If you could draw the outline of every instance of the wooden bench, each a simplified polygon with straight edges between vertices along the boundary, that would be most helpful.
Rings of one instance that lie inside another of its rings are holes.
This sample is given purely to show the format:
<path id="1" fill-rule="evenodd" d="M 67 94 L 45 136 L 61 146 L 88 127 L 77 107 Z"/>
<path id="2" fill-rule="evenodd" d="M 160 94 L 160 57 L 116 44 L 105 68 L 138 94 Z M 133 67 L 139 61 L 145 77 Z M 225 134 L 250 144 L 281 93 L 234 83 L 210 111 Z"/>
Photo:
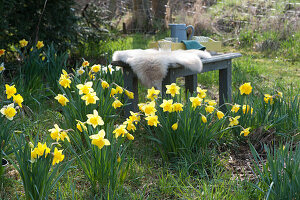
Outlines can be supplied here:
<path id="1" fill-rule="evenodd" d="M 243 56 L 239 53 L 226 53 L 228 54 L 223 54 L 212 56 L 212 58 L 202 59 L 203 67 L 202 73 L 210 71 L 219 70 L 219 105 L 222 105 L 226 102 L 230 102 L 232 93 L 232 59 Z M 138 112 L 138 79 L 137 77 L 128 64 L 121 61 L 113 61 L 111 64 L 114 66 L 119 66 L 123 68 L 124 88 L 134 93 L 134 99 L 124 99 L 130 104 L 125 107 L 125 117 L 129 116 L 131 111 Z M 164 97 L 166 90 L 165 85 L 169 85 L 172 83 L 176 83 L 176 78 L 181 77 L 185 77 L 185 88 L 190 92 L 196 91 L 197 85 L 197 72 L 190 70 L 178 65 L 179 66 L 173 66 L 169 68 L 168 73 L 163 82 L 162 88 L 163 88 L 162 94 Z"/>

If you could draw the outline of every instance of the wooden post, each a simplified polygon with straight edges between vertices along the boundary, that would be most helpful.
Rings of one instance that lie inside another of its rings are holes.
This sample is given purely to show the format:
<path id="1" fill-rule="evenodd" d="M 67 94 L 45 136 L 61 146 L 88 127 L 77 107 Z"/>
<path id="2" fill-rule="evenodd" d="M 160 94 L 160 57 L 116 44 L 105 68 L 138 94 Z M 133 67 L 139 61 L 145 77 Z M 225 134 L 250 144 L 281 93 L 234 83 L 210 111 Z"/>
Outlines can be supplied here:
<path id="1" fill-rule="evenodd" d="M 186 92 L 190 92 L 192 94 L 195 90 L 196 92 L 197 84 L 197 72 L 196 74 L 187 76 L 185 76 L 185 84 Z"/>
<path id="2" fill-rule="evenodd" d="M 124 88 L 134 93 L 134 99 L 129 99 L 126 94 L 125 97 L 125 101 L 127 105 L 125 107 L 125 117 L 129 117 L 130 115 L 130 111 L 137 112 L 138 110 L 138 105 L 137 107 L 138 101 L 138 80 L 136 76 L 134 74 L 131 68 L 127 67 L 124 67 L 123 70 Z"/>
<path id="3" fill-rule="evenodd" d="M 219 70 L 219 104 L 220 106 L 224 104 L 226 102 L 231 102 L 232 90 L 232 79 L 231 74 L 232 76 L 232 71 L 231 60 L 227 60 L 226 65 L 227 67 Z M 223 111 L 227 111 L 224 109 L 227 107 L 223 106 L 222 107 Z"/>
<path id="4" fill-rule="evenodd" d="M 176 77 L 174 72 L 171 67 L 170 69 L 169 67 L 168 72 L 162 83 L 162 97 L 166 96 L 166 85 L 170 85 L 172 83 L 176 83 Z"/>

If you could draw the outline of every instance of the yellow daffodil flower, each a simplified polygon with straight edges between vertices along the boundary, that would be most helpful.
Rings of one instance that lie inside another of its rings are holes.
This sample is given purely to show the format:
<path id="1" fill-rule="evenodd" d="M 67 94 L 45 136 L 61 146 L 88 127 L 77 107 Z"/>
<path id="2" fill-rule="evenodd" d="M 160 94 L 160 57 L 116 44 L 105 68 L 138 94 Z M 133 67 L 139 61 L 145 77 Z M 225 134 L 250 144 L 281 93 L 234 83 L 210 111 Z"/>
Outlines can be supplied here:
<path id="1" fill-rule="evenodd" d="M 159 90 L 155 90 L 155 89 L 153 86 L 152 88 L 147 90 L 147 98 L 151 100 L 152 101 L 155 99 L 157 99 L 160 92 Z"/>
<path id="2" fill-rule="evenodd" d="M 281 92 L 277 92 L 278 97 L 282 98 L 283 97 L 283 93 Z"/>
<path id="3" fill-rule="evenodd" d="M 123 91 L 122 87 L 118 86 L 116 88 L 117 93 L 122 94 L 123 92 Z"/>
<path id="4" fill-rule="evenodd" d="M 163 112 L 170 112 L 170 114 L 173 110 L 173 105 L 172 107 L 173 101 L 172 99 L 168 100 L 163 99 L 163 103 L 159 106 L 162 108 L 163 108 Z"/>
<path id="5" fill-rule="evenodd" d="M 223 118 L 224 117 L 224 113 L 221 111 L 217 111 L 217 116 L 219 120 Z"/>
<path id="6" fill-rule="evenodd" d="M 38 144 L 36 148 L 37 149 L 36 152 L 38 156 L 43 156 L 45 153 L 45 157 L 47 157 L 47 156 L 50 152 L 50 148 L 47 147 L 46 143 L 42 144 L 43 143 L 38 142 Z"/>
<path id="7" fill-rule="evenodd" d="M 133 124 L 134 120 L 133 122 L 129 117 L 126 121 L 125 120 L 123 124 L 126 125 L 126 129 L 129 131 L 133 131 L 133 133 L 136 129 L 135 125 Z"/>
<path id="8" fill-rule="evenodd" d="M 4 63 L 2 62 L 0 66 L 0 73 L 5 70 Z"/>
<path id="9" fill-rule="evenodd" d="M 216 101 L 214 100 L 210 100 L 206 101 L 208 103 L 208 105 L 213 106 L 217 105 Z"/>
<path id="10" fill-rule="evenodd" d="M 24 101 L 22 96 L 19 94 L 15 95 L 13 95 L 13 101 L 16 103 L 22 108 L 22 102 Z"/>
<path id="11" fill-rule="evenodd" d="M 266 104 L 270 103 L 271 104 L 275 103 L 273 101 L 273 96 L 272 96 L 269 94 L 264 94 L 264 100 Z"/>
<path id="12" fill-rule="evenodd" d="M 5 51 L 7 50 L 3 49 L 0 49 L 0 57 L 5 54 Z"/>
<path id="13" fill-rule="evenodd" d="M 97 110 L 93 110 L 93 114 L 87 114 L 88 119 L 86 123 L 91 125 L 94 127 L 92 128 L 96 128 L 98 125 L 102 126 L 100 125 L 104 125 L 104 121 L 102 119 L 98 114 Z"/>
<path id="14" fill-rule="evenodd" d="M 105 132 L 103 129 L 99 131 L 98 134 L 95 134 L 88 137 L 93 140 L 92 141 L 91 144 L 92 142 L 92 144 L 97 146 L 100 150 L 101 149 L 105 146 L 111 145 L 110 144 L 110 143 L 108 139 L 104 139 L 105 133 Z"/>
<path id="15" fill-rule="evenodd" d="M 82 64 L 82 67 L 85 67 L 89 66 L 90 63 L 88 61 L 84 61 Z"/>
<path id="16" fill-rule="evenodd" d="M 9 120 L 13 120 L 13 118 L 16 114 L 17 112 L 15 108 L 14 107 L 14 103 L 10 104 L 6 106 L 3 107 L 3 109 L 2 107 L 0 111 L 2 115 L 3 115 Z"/>
<path id="17" fill-rule="evenodd" d="M 116 89 L 112 88 L 111 91 L 110 97 L 111 97 L 118 93 Z"/>
<path id="18" fill-rule="evenodd" d="M 128 140 L 134 140 L 134 136 L 132 134 L 128 133 L 127 132 L 126 136 Z"/>
<path id="19" fill-rule="evenodd" d="M 176 123 L 174 123 L 171 127 L 174 131 L 178 129 L 178 122 Z"/>
<path id="20" fill-rule="evenodd" d="M 62 151 L 64 150 L 58 150 L 57 147 L 55 147 L 53 155 L 53 158 L 52 165 L 58 164 L 58 163 L 63 161 L 65 156 L 65 155 L 62 154 Z"/>
<path id="21" fill-rule="evenodd" d="M 248 136 L 250 132 L 250 128 L 251 127 L 247 128 L 242 131 L 241 131 L 240 135 L 244 134 L 242 135 L 247 136 Z"/>
<path id="22" fill-rule="evenodd" d="M 207 123 L 207 118 L 203 115 L 202 114 L 201 119 L 203 123 Z"/>
<path id="23" fill-rule="evenodd" d="M 101 66 L 99 65 L 94 65 L 91 67 L 91 71 L 95 73 L 99 72 L 101 68 Z"/>
<path id="24" fill-rule="evenodd" d="M 249 82 L 245 83 L 244 84 L 240 86 L 239 91 L 240 89 L 240 94 L 243 95 L 244 94 L 249 95 L 252 91 L 251 83 Z"/>
<path id="25" fill-rule="evenodd" d="M 117 138 L 122 135 L 123 138 L 128 132 L 126 129 L 126 125 L 121 125 L 117 127 L 113 132 L 114 133 L 116 138 Z"/>
<path id="26" fill-rule="evenodd" d="M 43 41 L 38 41 L 36 45 L 37 48 L 39 49 L 43 47 L 44 47 L 44 45 Z"/>
<path id="27" fill-rule="evenodd" d="M 59 135 L 59 139 L 63 141 L 65 140 L 63 139 L 67 139 L 68 142 L 70 142 L 70 138 L 69 137 L 65 131 L 62 131 Z"/>
<path id="28" fill-rule="evenodd" d="M 214 107 L 212 106 L 206 106 L 205 108 L 206 112 L 211 113 L 214 111 Z"/>
<path id="29" fill-rule="evenodd" d="M 207 90 L 202 89 L 199 87 L 197 87 L 197 91 L 198 95 L 197 96 L 202 99 L 203 99 L 207 96 L 206 95 Z"/>
<path id="30" fill-rule="evenodd" d="M 7 99 L 10 99 L 17 91 L 15 87 L 15 85 L 10 86 L 7 84 L 5 84 L 6 91 Z"/>
<path id="31" fill-rule="evenodd" d="M 84 67 L 81 67 L 76 71 L 78 75 L 81 75 L 86 71 L 82 68 Z"/>
<path id="32" fill-rule="evenodd" d="M 179 103 L 174 103 L 173 106 L 173 111 L 175 112 L 179 112 L 183 111 L 183 104 Z"/>
<path id="33" fill-rule="evenodd" d="M 157 128 L 157 124 L 161 123 L 158 121 L 158 116 L 156 115 L 149 115 L 149 116 L 144 119 L 146 119 L 149 126 L 156 126 Z"/>
<path id="34" fill-rule="evenodd" d="M 52 139 L 58 141 L 60 137 L 60 132 L 63 130 L 56 124 L 54 124 L 54 128 L 52 129 L 47 130 L 50 132 L 50 135 Z"/>
<path id="35" fill-rule="evenodd" d="M 96 101 L 100 99 L 96 96 L 96 92 L 91 92 L 93 93 L 89 93 L 81 97 L 82 100 L 85 100 L 86 105 L 92 104 L 96 104 Z"/>
<path id="36" fill-rule="evenodd" d="M 120 163 L 121 161 L 121 157 L 119 155 L 117 158 L 117 162 Z"/>
<path id="37" fill-rule="evenodd" d="M 64 95 L 58 94 L 55 98 L 62 106 L 66 106 L 66 105 L 69 101 Z"/>
<path id="38" fill-rule="evenodd" d="M 75 121 L 77 121 L 76 128 L 81 132 L 83 132 L 83 128 L 86 132 L 87 130 L 87 126 L 86 128 L 85 123 L 78 120 Z"/>
<path id="39" fill-rule="evenodd" d="M 242 105 L 234 104 L 231 110 L 231 112 L 233 112 L 237 113 L 241 106 Z"/>
<path id="40" fill-rule="evenodd" d="M 248 105 L 244 105 L 242 106 L 243 114 L 244 114 L 248 113 L 250 110 L 250 106 Z M 251 108 L 251 114 L 253 114 L 253 108 Z"/>
<path id="41" fill-rule="evenodd" d="M 79 89 L 79 95 L 86 94 L 94 92 L 93 87 L 92 89 L 93 82 L 89 81 L 90 82 L 86 82 L 83 86 L 83 84 L 79 84 L 75 86 Z"/>
<path id="42" fill-rule="evenodd" d="M 68 78 L 60 78 L 59 80 L 59 84 L 65 88 L 68 88 L 66 87 L 70 88 L 70 86 L 71 80 Z"/>
<path id="43" fill-rule="evenodd" d="M 28 41 L 27 41 L 24 39 L 23 39 L 19 41 L 19 43 L 22 48 L 27 46 L 28 45 Z"/>
<path id="44" fill-rule="evenodd" d="M 155 107 L 155 103 L 153 100 L 152 102 L 145 104 L 142 109 L 145 114 L 145 115 L 149 116 L 147 115 L 155 115 L 156 110 L 157 111 Z"/>
<path id="45" fill-rule="evenodd" d="M 101 85 L 103 89 L 109 88 L 109 84 L 105 81 L 103 81 L 102 80 Z"/>
<path id="46" fill-rule="evenodd" d="M 123 105 L 117 98 L 112 104 L 112 105 L 115 109 L 121 107 Z"/>
<path id="47" fill-rule="evenodd" d="M 140 120 L 140 118 L 139 113 L 137 113 L 130 111 L 131 116 L 129 116 L 129 118 L 131 121 L 136 123 L 137 124 Z"/>
<path id="48" fill-rule="evenodd" d="M 173 97 L 177 94 L 181 94 L 179 93 L 180 87 L 175 84 L 177 83 L 173 83 L 170 85 L 166 85 L 166 89 L 167 88 L 166 94 L 171 94 L 172 98 Z"/>
<path id="49" fill-rule="evenodd" d="M 192 106 L 195 110 L 196 107 L 201 106 L 202 99 L 197 96 L 198 97 L 191 97 L 188 99 L 192 102 Z"/>
<path id="50" fill-rule="evenodd" d="M 233 118 L 231 116 L 229 119 L 230 123 L 229 124 L 230 127 L 238 125 L 239 123 L 238 118 L 239 120 L 240 116 L 237 116 Z"/>
<path id="51" fill-rule="evenodd" d="M 125 90 L 125 93 L 129 99 L 134 99 L 134 93 L 127 90 Z"/>

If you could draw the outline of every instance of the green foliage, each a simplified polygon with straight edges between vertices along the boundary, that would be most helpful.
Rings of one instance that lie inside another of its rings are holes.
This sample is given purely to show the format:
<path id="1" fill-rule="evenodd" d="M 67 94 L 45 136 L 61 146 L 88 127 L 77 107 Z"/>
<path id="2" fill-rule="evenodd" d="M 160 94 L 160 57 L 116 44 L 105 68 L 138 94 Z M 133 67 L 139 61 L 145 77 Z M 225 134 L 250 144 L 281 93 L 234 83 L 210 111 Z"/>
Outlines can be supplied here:
<path id="1" fill-rule="evenodd" d="M 16 43 L 23 38 L 33 43 L 37 42 L 37 40 L 42 40 L 49 44 L 53 41 L 59 50 L 64 50 L 70 46 L 70 42 L 76 41 L 77 33 L 75 13 L 71 7 L 75 2 L 72 0 L 58 0 L 54 1 L 40 0 L 0 0 L 0 16 L 1 20 L 0 25 L 1 32 L 0 33 L 0 46 L 5 48 L 12 44 Z"/>
<path id="2" fill-rule="evenodd" d="M 19 173 L 24 186 L 25 194 L 26 199 L 48 199 L 49 196 L 54 188 L 56 184 L 68 169 L 71 162 L 58 163 L 53 166 L 52 163 L 53 157 L 51 154 L 46 155 L 46 149 L 42 156 L 38 156 L 34 161 L 32 158 L 32 150 L 24 134 L 19 135 L 14 135 L 15 143 L 12 147 L 15 157 L 17 164 L 12 159 L 11 162 L 15 168 Z M 51 150 L 49 149 L 51 152 L 56 144 L 51 144 Z M 36 147 L 38 138 L 37 136 L 34 143 Z"/>
<path id="3" fill-rule="evenodd" d="M 253 162 L 253 169 L 256 175 L 258 182 L 254 186 L 263 193 L 266 199 L 298 199 L 300 195 L 300 190 L 299 192 L 300 184 L 300 144 L 295 144 L 295 146 L 291 143 L 286 143 L 285 146 L 281 145 L 277 148 L 275 147 L 271 149 L 265 146 L 265 150 L 267 154 L 266 163 L 263 159 L 257 152 L 252 144 L 250 146 L 255 162 Z"/>

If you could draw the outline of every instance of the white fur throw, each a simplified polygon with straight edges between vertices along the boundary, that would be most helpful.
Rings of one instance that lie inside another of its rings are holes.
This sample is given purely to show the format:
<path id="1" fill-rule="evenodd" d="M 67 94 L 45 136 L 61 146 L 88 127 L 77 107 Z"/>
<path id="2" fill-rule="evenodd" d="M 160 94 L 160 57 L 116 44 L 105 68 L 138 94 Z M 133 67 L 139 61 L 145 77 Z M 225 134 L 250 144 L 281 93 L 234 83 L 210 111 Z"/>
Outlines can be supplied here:
<path id="1" fill-rule="evenodd" d="M 112 60 L 115 61 L 122 61 L 130 65 L 133 71 L 141 82 L 144 85 L 149 88 L 153 86 L 161 90 L 162 86 L 162 81 L 166 76 L 168 71 L 168 67 L 178 67 L 178 64 L 197 72 L 201 72 L 203 66 L 200 58 L 209 58 L 212 56 L 207 51 L 195 50 L 178 50 L 169 52 L 165 51 L 160 51 L 153 49 L 142 50 L 140 49 L 131 50 L 119 51 L 114 52 Z"/>

